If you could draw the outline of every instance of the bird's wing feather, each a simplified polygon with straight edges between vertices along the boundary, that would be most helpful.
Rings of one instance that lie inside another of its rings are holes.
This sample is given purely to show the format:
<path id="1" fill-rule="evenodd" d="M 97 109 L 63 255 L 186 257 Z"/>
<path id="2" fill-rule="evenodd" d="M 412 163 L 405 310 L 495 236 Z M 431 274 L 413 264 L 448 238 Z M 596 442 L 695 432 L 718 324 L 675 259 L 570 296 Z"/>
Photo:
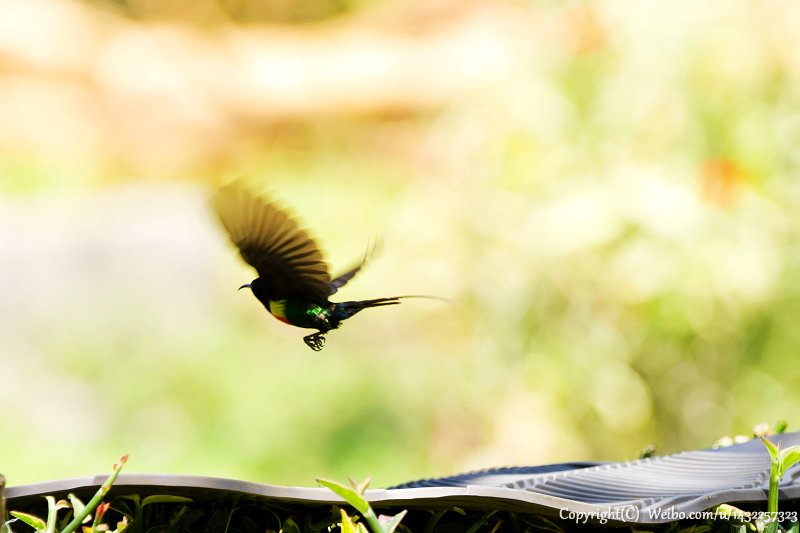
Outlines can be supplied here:
<path id="1" fill-rule="evenodd" d="M 316 243 L 284 210 L 262 197 L 255 195 L 241 185 L 234 183 L 222 187 L 213 198 L 213 206 L 220 220 L 245 261 L 254 267 L 277 299 L 298 296 L 321 302 L 326 301 L 331 292 L 328 268 Z"/>
<path id="2" fill-rule="evenodd" d="M 372 258 L 380 249 L 380 241 L 375 241 L 368 247 L 363 259 L 362 259 L 361 263 L 337 277 L 330 282 L 330 293 L 331 295 L 337 292 L 339 288 L 340 288 L 350 281 Z"/>
<path id="3" fill-rule="evenodd" d="M 340 288 L 353 278 L 360 270 L 364 265 L 364 263 L 362 263 L 345 273 L 340 275 L 330 282 L 330 293 L 331 295 L 337 292 L 339 288 Z"/>

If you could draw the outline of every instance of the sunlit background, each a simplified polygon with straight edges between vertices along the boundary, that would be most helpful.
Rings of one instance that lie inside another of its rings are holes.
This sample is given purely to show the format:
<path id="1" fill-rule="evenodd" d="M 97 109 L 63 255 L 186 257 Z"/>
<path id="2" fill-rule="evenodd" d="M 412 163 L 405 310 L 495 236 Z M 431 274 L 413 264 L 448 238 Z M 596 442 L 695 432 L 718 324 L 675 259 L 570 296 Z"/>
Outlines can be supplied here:
<path id="1" fill-rule="evenodd" d="M 11 485 L 105 472 L 123 451 L 132 453 L 128 471 L 196 474 L 311 486 L 315 477 L 373 477 L 376 486 L 483 467 L 579 460 L 626 460 L 654 442 L 660 454 L 708 446 L 722 435 L 747 432 L 758 421 L 800 423 L 800 42 L 800 4 L 790 0 L 726 2 L 374 0 L 4 0 L 0 6 L 0 469 Z M 314 354 L 300 339 L 309 332 L 280 324 L 238 286 L 253 279 L 208 209 L 208 197 L 222 181 L 236 177 L 255 179 L 292 209 L 319 240 L 335 274 L 354 264 L 376 237 L 384 250 L 337 298 L 351 299 L 421 293 L 448 297 L 454 304 L 417 300 L 362 313 L 329 335 L 324 351 Z"/>

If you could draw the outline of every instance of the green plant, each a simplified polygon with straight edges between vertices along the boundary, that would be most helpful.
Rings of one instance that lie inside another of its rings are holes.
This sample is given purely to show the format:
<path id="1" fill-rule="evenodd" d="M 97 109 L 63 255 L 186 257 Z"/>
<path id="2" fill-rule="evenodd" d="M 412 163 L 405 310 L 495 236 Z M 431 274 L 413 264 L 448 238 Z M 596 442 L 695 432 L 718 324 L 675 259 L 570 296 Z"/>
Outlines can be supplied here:
<path id="1" fill-rule="evenodd" d="M 171 495 L 153 495 L 142 498 L 137 494 L 121 496 L 118 501 L 115 501 L 114 510 L 120 512 L 126 519 L 130 520 L 132 525 L 130 533 L 141 533 L 145 530 L 143 525 L 144 521 L 143 517 L 144 513 L 144 508 L 148 505 L 158 503 L 187 503 L 192 502 L 192 499 L 186 497 Z"/>
<path id="2" fill-rule="evenodd" d="M 317 482 L 343 498 L 361 514 L 369 525 L 372 533 L 394 533 L 407 511 L 403 511 L 393 516 L 377 515 L 363 496 L 371 479 L 367 479 L 359 485 L 350 478 L 350 487 L 327 479 L 317 479 Z M 341 513 L 341 527 L 342 533 L 368 533 L 368 527 L 352 518 L 342 508 Z"/>
<path id="3" fill-rule="evenodd" d="M 765 529 L 766 533 L 774 533 L 778 531 L 779 523 L 778 505 L 779 487 L 779 483 L 785 472 L 792 466 L 800 461 L 800 445 L 792 446 L 781 450 L 780 441 L 776 444 L 761 436 L 762 441 L 766 447 L 771 457 L 771 463 L 768 496 L 768 506 L 767 508 L 769 519 L 768 523 Z M 795 521 L 790 529 L 797 530 L 798 523 Z"/>
<path id="4" fill-rule="evenodd" d="M 113 531 L 101 521 L 111 505 L 102 502 L 128 458 L 127 453 L 121 457 L 120 462 L 113 466 L 113 471 L 88 503 L 84 504 L 75 494 L 68 494 L 68 500 L 57 500 L 51 495 L 45 497 L 48 505 L 47 519 L 43 519 L 33 514 L 17 511 L 9 512 L 13 517 L 32 527 L 38 533 L 71 533 L 83 524 L 91 520 L 91 513 L 96 511 L 91 526 L 82 528 L 84 533 L 94 533 L 100 531 L 108 531 L 112 533 L 122 533 L 128 529 L 129 523 L 126 518 L 119 522 Z M 59 520 L 58 513 L 62 509 L 71 509 L 72 513 Z"/>

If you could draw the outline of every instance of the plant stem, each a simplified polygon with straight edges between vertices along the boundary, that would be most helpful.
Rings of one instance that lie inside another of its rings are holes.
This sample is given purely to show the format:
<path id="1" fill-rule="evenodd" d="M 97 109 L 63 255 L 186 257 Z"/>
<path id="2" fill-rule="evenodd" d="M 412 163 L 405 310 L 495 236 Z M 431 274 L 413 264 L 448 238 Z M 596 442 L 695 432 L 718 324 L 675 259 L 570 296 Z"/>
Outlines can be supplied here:
<path id="1" fill-rule="evenodd" d="M 370 507 L 363 515 L 367 522 L 369 523 L 371 531 L 374 533 L 380 533 L 384 531 L 384 529 L 379 520 L 373 509 Z"/>
<path id="2" fill-rule="evenodd" d="M 767 509 L 768 513 L 769 521 L 765 529 L 765 533 L 776 533 L 778 528 L 778 502 L 779 482 L 782 476 L 780 461 L 779 456 L 773 456 L 771 463 L 768 496 L 768 505 Z"/>
<path id="3" fill-rule="evenodd" d="M 768 497 L 768 512 L 773 513 L 777 513 L 778 509 L 778 487 L 780 478 L 777 474 L 776 469 L 773 469 L 770 474 L 769 490 Z"/>
<path id="4" fill-rule="evenodd" d="M 90 501 L 86 505 L 82 512 L 74 516 L 73 520 L 60 532 L 63 533 L 72 533 L 80 526 L 83 521 L 97 506 L 102 500 L 108 492 L 128 458 L 127 454 L 121 458 L 119 463 L 114 465 L 114 470 L 98 490 Z"/>

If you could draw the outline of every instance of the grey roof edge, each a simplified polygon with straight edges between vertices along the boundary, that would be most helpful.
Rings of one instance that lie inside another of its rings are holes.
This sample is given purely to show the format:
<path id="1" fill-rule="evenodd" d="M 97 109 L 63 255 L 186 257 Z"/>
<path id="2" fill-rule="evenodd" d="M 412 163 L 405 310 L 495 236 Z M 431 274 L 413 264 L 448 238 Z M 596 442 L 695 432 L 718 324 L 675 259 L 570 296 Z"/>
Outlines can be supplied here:
<path id="1" fill-rule="evenodd" d="M 766 494 L 763 488 L 735 489 L 694 496 L 682 496 L 656 502 L 637 500 L 607 504 L 586 503 L 513 488 L 471 485 L 464 487 L 442 487 L 368 490 L 364 496 L 376 507 L 444 507 L 489 508 L 528 513 L 537 513 L 575 520 L 587 517 L 594 522 L 603 519 L 613 523 L 657 524 L 673 521 L 677 517 L 709 509 L 722 503 L 765 501 Z M 248 495 L 264 499 L 311 505 L 343 504 L 344 500 L 323 487 L 294 487 L 257 483 L 225 478 L 185 475 L 149 474 L 121 474 L 113 488 L 130 490 L 143 487 L 174 488 L 183 492 L 208 491 Z M 108 475 L 98 475 L 93 477 L 75 478 L 6 488 L 7 502 L 12 509 L 15 502 L 39 496 L 91 490 L 99 487 Z M 781 491 L 781 499 L 800 499 L 800 486 L 790 486 Z"/>
<path id="2" fill-rule="evenodd" d="M 721 503 L 766 502 L 767 493 L 765 485 L 770 463 L 769 457 L 762 443 L 755 440 L 725 448 L 687 452 L 653 458 L 553 471 L 565 464 L 490 469 L 438 479 L 444 485 L 430 486 L 404 486 L 367 490 L 365 497 L 378 508 L 446 508 L 456 506 L 474 509 L 497 509 L 556 516 L 570 520 L 584 520 L 646 524 L 658 524 L 691 517 L 691 513 L 708 510 Z M 112 490 L 119 494 L 138 492 L 178 494 L 200 498 L 241 495 L 274 502 L 312 506 L 345 503 L 340 497 L 323 487 L 290 487 L 206 476 L 126 473 L 119 476 Z M 85 495 L 96 490 L 108 475 L 90 476 L 5 488 L 9 506 L 22 505 L 34 498 L 49 494 L 64 495 L 69 492 Z M 800 468 L 785 475 L 780 486 L 780 499 L 800 500 Z M 510 483 L 496 477 L 482 480 L 480 475 L 513 474 L 518 471 L 522 477 Z M 800 432 L 773 437 L 788 444 L 800 444 Z M 710 470 L 724 475 L 707 477 Z M 639 490 L 644 482 L 648 490 Z"/>

